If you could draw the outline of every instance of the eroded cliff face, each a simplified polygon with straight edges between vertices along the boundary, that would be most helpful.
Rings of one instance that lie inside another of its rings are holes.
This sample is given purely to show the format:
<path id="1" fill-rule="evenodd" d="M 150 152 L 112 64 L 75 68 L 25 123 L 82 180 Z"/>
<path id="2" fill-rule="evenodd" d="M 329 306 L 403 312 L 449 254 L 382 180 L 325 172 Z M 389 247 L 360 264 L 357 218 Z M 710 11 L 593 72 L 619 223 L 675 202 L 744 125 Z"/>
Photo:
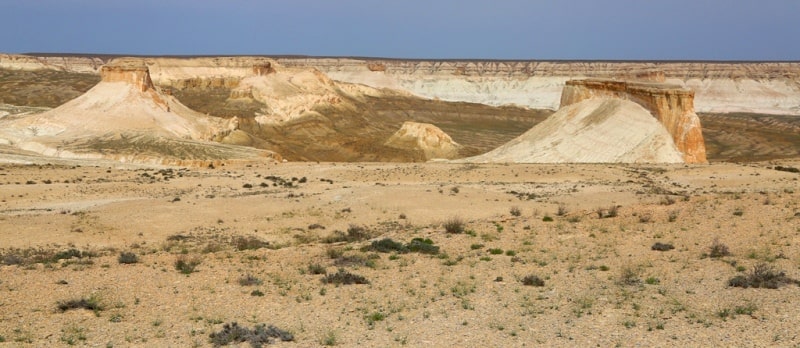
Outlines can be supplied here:
<path id="1" fill-rule="evenodd" d="M 262 74 L 277 66 L 315 68 L 338 81 L 356 83 L 378 88 L 393 88 L 431 99 L 472 102 L 496 106 L 515 105 L 538 109 L 556 110 L 560 104 L 561 90 L 569 80 L 590 78 L 639 79 L 677 84 L 696 91 L 695 107 L 698 112 L 743 112 L 773 114 L 800 115 L 800 62 L 635 62 L 585 61 L 491 61 L 469 60 L 419 60 L 352 58 L 296 57 L 213 57 L 191 58 L 138 58 L 115 58 L 113 62 L 132 60 L 143 62 L 149 67 L 154 85 L 177 88 L 216 86 L 235 87 L 240 80 L 253 74 L 255 66 L 270 67 L 255 73 Z M 0 55 L 0 68 L 21 69 L 53 69 L 97 74 L 104 59 L 88 57 L 35 57 L 16 55 Z"/>
<path id="2" fill-rule="evenodd" d="M 145 66 L 103 66 L 100 71 L 101 79 L 102 82 L 124 82 L 133 85 L 137 89 L 144 92 L 153 87 L 148 68 Z"/>
<path id="3" fill-rule="evenodd" d="M 679 86 L 660 83 L 589 79 L 567 81 L 561 97 L 561 108 L 592 98 L 612 98 L 630 100 L 642 106 L 647 110 L 667 129 L 679 151 L 683 154 L 685 163 L 707 163 L 705 146 L 700 121 L 694 110 L 694 92 Z"/>
<path id="4" fill-rule="evenodd" d="M 800 62 L 765 62 L 743 63 L 711 62 L 670 62 L 506 61 L 462 61 L 454 60 L 434 61 L 412 60 L 334 58 L 277 58 L 278 63 L 287 66 L 313 66 L 337 80 L 405 90 L 420 96 L 442 100 L 476 102 L 491 105 L 516 105 L 554 110 L 558 108 L 562 89 L 569 80 L 590 78 L 643 79 L 659 82 L 664 81 L 690 88 L 696 92 L 695 107 L 699 112 L 746 112 L 774 114 L 800 115 Z"/>
<path id="5" fill-rule="evenodd" d="M 56 56 L 38 57 L 22 55 L 0 54 L 0 68 L 16 70 L 39 70 L 43 69 L 64 71 L 82 73 L 88 73 L 97 74 L 102 66 L 106 63 L 103 59 L 96 57 L 88 57 L 68 56 L 60 57 Z"/>

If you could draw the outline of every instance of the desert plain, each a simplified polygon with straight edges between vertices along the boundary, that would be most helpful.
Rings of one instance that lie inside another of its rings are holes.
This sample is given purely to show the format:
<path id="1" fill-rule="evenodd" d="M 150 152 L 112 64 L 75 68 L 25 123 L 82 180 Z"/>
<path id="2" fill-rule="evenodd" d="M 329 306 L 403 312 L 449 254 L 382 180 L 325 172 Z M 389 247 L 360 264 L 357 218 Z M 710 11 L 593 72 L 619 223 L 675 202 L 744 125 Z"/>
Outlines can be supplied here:
<path id="1" fill-rule="evenodd" d="M 385 96 L 360 85 L 343 104 L 313 101 L 316 114 L 301 116 L 323 125 L 306 133 L 341 147 L 331 153 L 343 161 L 314 160 L 308 148 L 295 148 L 286 161 L 241 150 L 249 158 L 227 161 L 220 158 L 157 162 L 148 157 L 49 155 L 0 143 L 0 187 L 0 346 L 254 346 L 272 344 L 279 347 L 351 346 L 423 346 L 504 347 L 799 346 L 800 290 L 800 198 L 797 120 L 790 109 L 758 116 L 740 108 L 738 115 L 720 112 L 723 102 L 698 118 L 710 126 L 704 129 L 708 163 L 485 163 L 426 160 L 419 151 L 382 149 L 378 142 L 351 144 L 352 133 L 336 139 L 324 130 L 323 109 L 338 117 L 363 105 L 399 110 L 409 118 L 446 119 L 441 126 L 473 156 L 514 138 L 544 117 L 517 107 L 507 110 L 513 117 L 503 118 L 498 107 L 423 101 L 402 93 Z M 463 110 L 470 110 L 469 119 L 508 128 L 477 137 L 461 122 Z M 289 149 L 301 142 L 277 127 L 269 132 L 286 136 L 271 147 L 256 138 L 256 149 Z M 405 119 L 370 126 L 368 134 L 388 137 Z M 191 105 L 192 86 L 171 93 Z M 59 109 L 29 102 L 33 116 Z M 225 107 L 242 113 L 242 100 L 227 101 Z M 429 108 L 415 114 L 397 105 Z M 211 92 L 230 93 L 222 83 Z M 372 97 L 397 103 L 386 106 Z"/>

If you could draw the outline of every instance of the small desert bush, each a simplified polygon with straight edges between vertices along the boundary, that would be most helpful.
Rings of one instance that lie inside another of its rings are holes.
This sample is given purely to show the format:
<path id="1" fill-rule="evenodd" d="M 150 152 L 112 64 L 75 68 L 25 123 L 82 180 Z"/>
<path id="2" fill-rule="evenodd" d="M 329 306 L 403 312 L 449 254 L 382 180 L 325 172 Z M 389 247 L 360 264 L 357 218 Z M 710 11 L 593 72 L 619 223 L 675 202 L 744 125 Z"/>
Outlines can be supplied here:
<path id="1" fill-rule="evenodd" d="M 517 207 L 512 207 L 510 210 L 510 214 L 513 216 L 517 217 L 521 216 L 521 210 Z"/>
<path id="2" fill-rule="evenodd" d="M 796 284 L 800 285 L 798 281 L 790 278 L 785 275 L 785 272 L 776 270 L 771 266 L 765 263 L 760 263 L 755 265 L 749 274 L 736 276 L 732 278 L 728 281 L 728 285 L 732 287 L 753 288 L 761 288 L 776 289 L 782 285 L 791 284 Z"/>
<path id="3" fill-rule="evenodd" d="M 326 270 L 325 267 L 319 264 L 315 263 L 316 264 L 309 264 L 308 267 L 308 271 L 310 274 L 317 275 L 326 274 Z"/>
<path id="4" fill-rule="evenodd" d="M 353 242 L 357 242 L 371 238 L 371 233 L 364 227 L 359 225 L 351 224 L 347 229 L 346 233 L 338 230 L 334 231 L 333 235 L 323 239 L 323 243 Z"/>
<path id="5" fill-rule="evenodd" d="M 561 204 L 558 207 L 556 214 L 558 216 L 564 216 L 568 214 L 569 212 L 569 211 L 565 205 Z"/>
<path id="6" fill-rule="evenodd" d="M 708 256 L 712 258 L 719 258 L 730 255 L 730 251 L 727 245 L 724 244 L 719 241 L 716 237 L 709 248 Z"/>
<path id="7" fill-rule="evenodd" d="M 263 284 L 262 280 L 252 275 L 249 274 L 239 278 L 238 283 L 242 286 L 254 286 Z"/>
<path id="8" fill-rule="evenodd" d="M 636 268 L 628 266 L 623 268 L 618 281 L 620 285 L 637 285 L 641 283 L 641 280 L 639 276 L 639 272 Z"/>
<path id="9" fill-rule="evenodd" d="M 351 273 L 343 269 L 339 269 L 336 273 L 326 275 L 322 280 L 323 283 L 328 284 L 342 285 L 361 284 L 369 284 L 369 281 L 363 276 Z"/>
<path id="10" fill-rule="evenodd" d="M 617 217 L 618 215 L 618 206 L 614 205 L 611 206 L 607 208 L 597 208 L 596 211 L 598 218 L 610 218 Z"/>
<path id="11" fill-rule="evenodd" d="M 439 253 L 439 247 L 434 245 L 433 241 L 429 239 L 415 238 L 406 245 L 407 249 L 411 252 L 415 252 L 425 254 L 429 254 L 434 255 Z"/>
<path id="12" fill-rule="evenodd" d="M 464 220 L 459 217 L 452 217 L 443 222 L 443 226 L 446 232 L 456 234 L 463 233 L 465 228 L 465 224 Z"/>
<path id="13" fill-rule="evenodd" d="M 131 264 L 138 263 L 139 260 L 137 255 L 135 253 L 131 252 L 122 252 L 118 258 L 118 262 L 121 264 Z"/>
<path id="14" fill-rule="evenodd" d="M 370 246 L 369 246 L 364 249 L 368 250 L 385 253 L 393 252 L 404 253 L 408 251 L 406 246 L 402 243 L 394 241 L 390 238 L 385 238 L 380 240 L 372 242 Z"/>
<path id="15" fill-rule="evenodd" d="M 179 271 L 183 274 L 190 274 L 196 271 L 196 267 L 203 262 L 201 258 L 197 256 L 193 257 L 189 257 L 185 255 L 179 255 L 174 264 L 175 269 Z"/>
<path id="16" fill-rule="evenodd" d="M 64 312 L 68 310 L 77 309 L 85 309 L 97 312 L 104 310 L 104 306 L 100 302 L 100 298 L 94 295 L 87 298 L 83 298 L 61 301 L 57 302 L 57 307 L 59 311 Z"/>
<path id="17" fill-rule="evenodd" d="M 658 251 L 668 251 L 674 249 L 674 247 L 672 244 L 666 243 L 657 242 L 651 246 L 651 250 Z"/>
<path id="18" fill-rule="evenodd" d="M 294 336 L 287 331 L 279 329 L 271 325 L 267 326 L 263 324 L 257 325 L 252 329 L 243 326 L 239 326 L 236 322 L 224 324 L 222 330 L 210 334 L 210 340 L 213 346 L 217 347 L 246 342 L 252 347 L 258 348 L 265 344 L 272 344 L 277 339 L 281 341 L 294 341 Z"/>
<path id="19" fill-rule="evenodd" d="M 260 238 L 253 236 L 238 236 L 233 239 L 232 243 L 238 251 L 251 250 L 255 250 L 269 246 L 269 242 L 261 240 Z"/>
<path id="20" fill-rule="evenodd" d="M 536 275 L 526 275 L 522 280 L 522 284 L 526 286 L 530 286 L 541 287 L 545 285 L 544 280 L 539 277 Z"/>

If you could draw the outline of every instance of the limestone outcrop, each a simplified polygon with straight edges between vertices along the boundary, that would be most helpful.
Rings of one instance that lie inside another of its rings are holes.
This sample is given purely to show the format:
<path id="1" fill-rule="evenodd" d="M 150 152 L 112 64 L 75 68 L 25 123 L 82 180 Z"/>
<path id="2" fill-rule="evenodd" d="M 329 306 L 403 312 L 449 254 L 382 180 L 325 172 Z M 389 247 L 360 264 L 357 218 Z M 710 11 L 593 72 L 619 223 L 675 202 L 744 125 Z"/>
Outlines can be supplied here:
<path id="1" fill-rule="evenodd" d="M 163 93 L 153 85 L 147 68 L 136 64 L 104 66 L 101 70 L 102 81 L 86 93 L 54 109 L 38 114 L 4 118 L 0 120 L 0 143 L 49 156 L 71 158 L 101 158 L 152 163 L 202 163 L 209 160 L 231 160 L 270 157 L 279 157 L 268 151 L 218 144 L 210 141 L 222 133 L 230 131 L 226 120 L 207 116 L 196 112 L 183 105 L 171 96 Z"/>
<path id="2" fill-rule="evenodd" d="M 460 162 L 485 163 L 683 163 L 683 156 L 664 127 L 642 106 L 631 101 L 618 98 L 592 98 L 565 106 L 547 119 L 522 135 L 502 146 L 485 154 L 458 161 Z"/>
<path id="3" fill-rule="evenodd" d="M 390 137 L 384 145 L 399 149 L 421 152 L 426 160 L 438 158 L 447 159 L 451 159 L 458 156 L 458 150 L 462 147 L 451 139 L 451 137 L 433 124 L 406 121 L 399 130 Z"/>
<path id="4" fill-rule="evenodd" d="M 561 108 L 592 98 L 615 98 L 633 101 L 648 110 L 667 130 L 684 159 L 685 163 L 707 163 L 705 145 L 699 118 L 694 111 L 694 92 L 679 86 L 660 83 L 621 81 L 594 79 L 567 81 L 561 96 Z"/>
<path id="5" fill-rule="evenodd" d="M 142 65 L 140 66 L 103 66 L 100 71 L 101 79 L 102 82 L 123 82 L 132 85 L 142 92 L 145 92 L 153 87 L 148 68 Z"/>

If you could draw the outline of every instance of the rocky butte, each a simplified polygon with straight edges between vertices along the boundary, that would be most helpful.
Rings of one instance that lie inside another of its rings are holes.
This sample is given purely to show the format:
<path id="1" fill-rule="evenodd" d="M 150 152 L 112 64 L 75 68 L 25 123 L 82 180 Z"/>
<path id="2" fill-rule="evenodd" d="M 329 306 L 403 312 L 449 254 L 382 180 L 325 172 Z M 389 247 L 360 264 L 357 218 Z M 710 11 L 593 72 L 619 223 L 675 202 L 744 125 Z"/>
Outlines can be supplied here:
<path id="1" fill-rule="evenodd" d="M 561 108 L 592 98 L 614 98 L 632 101 L 642 106 L 647 110 L 667 129 L 679 151 L 683 154 L 685 163 L 707 163 L 705 145 L 699 118 L 694 110 L 694 91 L 679 86 L 654 82 L 639 82 L 596 79 L 567 81 L 562 93 L 561 102 Z"/>

